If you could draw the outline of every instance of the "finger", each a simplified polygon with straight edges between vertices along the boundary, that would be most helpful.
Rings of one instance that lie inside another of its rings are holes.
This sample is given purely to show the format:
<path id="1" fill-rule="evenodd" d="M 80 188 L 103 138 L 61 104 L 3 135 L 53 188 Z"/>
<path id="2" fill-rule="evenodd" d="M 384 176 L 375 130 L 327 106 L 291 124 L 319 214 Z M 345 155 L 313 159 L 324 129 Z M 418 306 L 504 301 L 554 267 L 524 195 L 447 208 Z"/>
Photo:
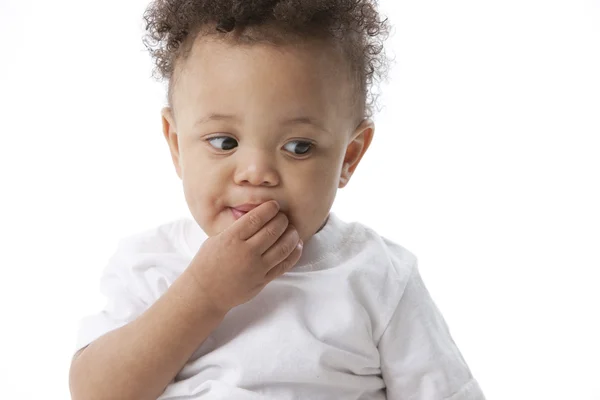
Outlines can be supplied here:
<path id="1" fill-rule="evenodd" d="M 247 240 L 247 243 L 259 253 L 257 254 L 263 254 L 276 243 L 286 230 L 289 224 L 289 221 L 286 215 L 280 212 L 266 224 L 253 236 Z"/>
<path id="2" fill-rule="evenodd" d="M 287 272 L 295 266 L 299 260 L 301 256 L 303 248 L 303 244 L 301 240 L 289 256 L 284 260 L 269 270 L 265 277 L 268 283 L 273 280 Z"/>
<path id="3" fill-rule="evenodd" d="M 273 200 L 271 200 L 260 205 L 248 212 L 236 221 L 230 228 L 233 234 L 241 240 L 246 240 L 251 237 L 263 227 L 268 222 L 278 214 L 279 206 L 277 202 Z"/>
<path id="4" fill-rule="evenodd" d="M 276 242 L 264 253 L 262 257 L 266 267 L 268 269 L 278 264 L 289 256 L 301 240 L 297 231 L 290 223 L 286 229 L 286 230 Z"/>

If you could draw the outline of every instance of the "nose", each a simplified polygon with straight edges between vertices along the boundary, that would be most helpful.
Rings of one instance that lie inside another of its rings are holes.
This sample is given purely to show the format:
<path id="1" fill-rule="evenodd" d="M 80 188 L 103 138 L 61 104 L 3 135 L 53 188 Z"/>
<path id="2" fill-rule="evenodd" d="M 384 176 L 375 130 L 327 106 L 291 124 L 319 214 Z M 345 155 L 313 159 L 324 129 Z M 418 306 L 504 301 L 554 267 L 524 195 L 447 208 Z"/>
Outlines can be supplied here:
<path id="1" fill-rule="evenodd" d="M 243 155 L 240 159 L 237 166 L 234 178 L 235 183 L 239 185 L 243 185 L 245 184 L 257 186 L 275 186 L 279 184 L 279 175 L 275 167 L 273 159 L 263 151 L 258 151 L 258 150 Z"/>

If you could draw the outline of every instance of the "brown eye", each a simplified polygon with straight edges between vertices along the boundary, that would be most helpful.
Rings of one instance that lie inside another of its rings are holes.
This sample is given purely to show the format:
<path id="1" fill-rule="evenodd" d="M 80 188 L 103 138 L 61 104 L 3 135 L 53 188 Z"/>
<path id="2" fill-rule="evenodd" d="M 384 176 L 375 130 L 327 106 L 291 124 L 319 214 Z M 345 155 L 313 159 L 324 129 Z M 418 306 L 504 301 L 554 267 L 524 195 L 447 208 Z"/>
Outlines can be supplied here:
<path id="1" fill-rule="evenodd" d="M 295 140 L 295 141 L 288 142 L 284 147 L 286 150 L 295 155 L 304 155 L 309 153 L 313 146 L 313 143 L 306 141 Z"/>
<path id="2" fill-rule="evenodd" d="M 225 151 L 230 150 L 236 147 L 237 147 L 238 144 L 236 140 L 230 137 L 226 136 L 222 136 L 218 137 L 214 137 L 206 140 L 213 146 L 213 147 L 219 150 Z"/>

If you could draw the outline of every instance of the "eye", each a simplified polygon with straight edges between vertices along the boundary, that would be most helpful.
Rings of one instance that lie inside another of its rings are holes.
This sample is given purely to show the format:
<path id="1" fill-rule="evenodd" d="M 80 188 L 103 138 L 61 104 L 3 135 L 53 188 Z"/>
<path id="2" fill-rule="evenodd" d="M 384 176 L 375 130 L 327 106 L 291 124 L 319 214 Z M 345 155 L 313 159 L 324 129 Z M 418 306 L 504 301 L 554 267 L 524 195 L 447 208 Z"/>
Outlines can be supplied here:
<path id="1" fill-rule="evenodd" d="M 309 153 L 313 146 L 313 143 L 307 141 L 295 140 L 290 142 L 289 142 L 284 145 L 284 148 L 291 153 L 295 155 L 304 155 Z"/>
<path id="2" fill-rule="evenodd" d="M 230 137 L 226 136 L 220 136 L 218 137 L 214 137 L 207 139 L 211 146 L 219 150 L 225 151 L 230 150 L 236 147 L 237 147 L 238 144 L 236 140 Z"/>

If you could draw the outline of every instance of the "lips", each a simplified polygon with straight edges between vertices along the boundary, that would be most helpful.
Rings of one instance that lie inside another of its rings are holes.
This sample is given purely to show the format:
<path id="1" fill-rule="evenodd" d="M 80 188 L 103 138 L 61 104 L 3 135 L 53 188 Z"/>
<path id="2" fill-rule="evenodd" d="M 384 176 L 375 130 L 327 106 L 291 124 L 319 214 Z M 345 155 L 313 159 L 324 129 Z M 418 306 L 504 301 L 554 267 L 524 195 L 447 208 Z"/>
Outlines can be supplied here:
<path id="1" fill-rule="evenodd" d="M 251 210 L 259 206 L 261 204 L 243 204 L 238 206 L 230 207 L 230 208 L 234 217 L 236 220 L 240 218 L 245 214 Z"/>
<path id="2" fill-rule="evenodd" d="M 231 208 L 245 213 L 257 207 L 260 204 L 245 204 L 241 205 L 232 207 Z"/>

